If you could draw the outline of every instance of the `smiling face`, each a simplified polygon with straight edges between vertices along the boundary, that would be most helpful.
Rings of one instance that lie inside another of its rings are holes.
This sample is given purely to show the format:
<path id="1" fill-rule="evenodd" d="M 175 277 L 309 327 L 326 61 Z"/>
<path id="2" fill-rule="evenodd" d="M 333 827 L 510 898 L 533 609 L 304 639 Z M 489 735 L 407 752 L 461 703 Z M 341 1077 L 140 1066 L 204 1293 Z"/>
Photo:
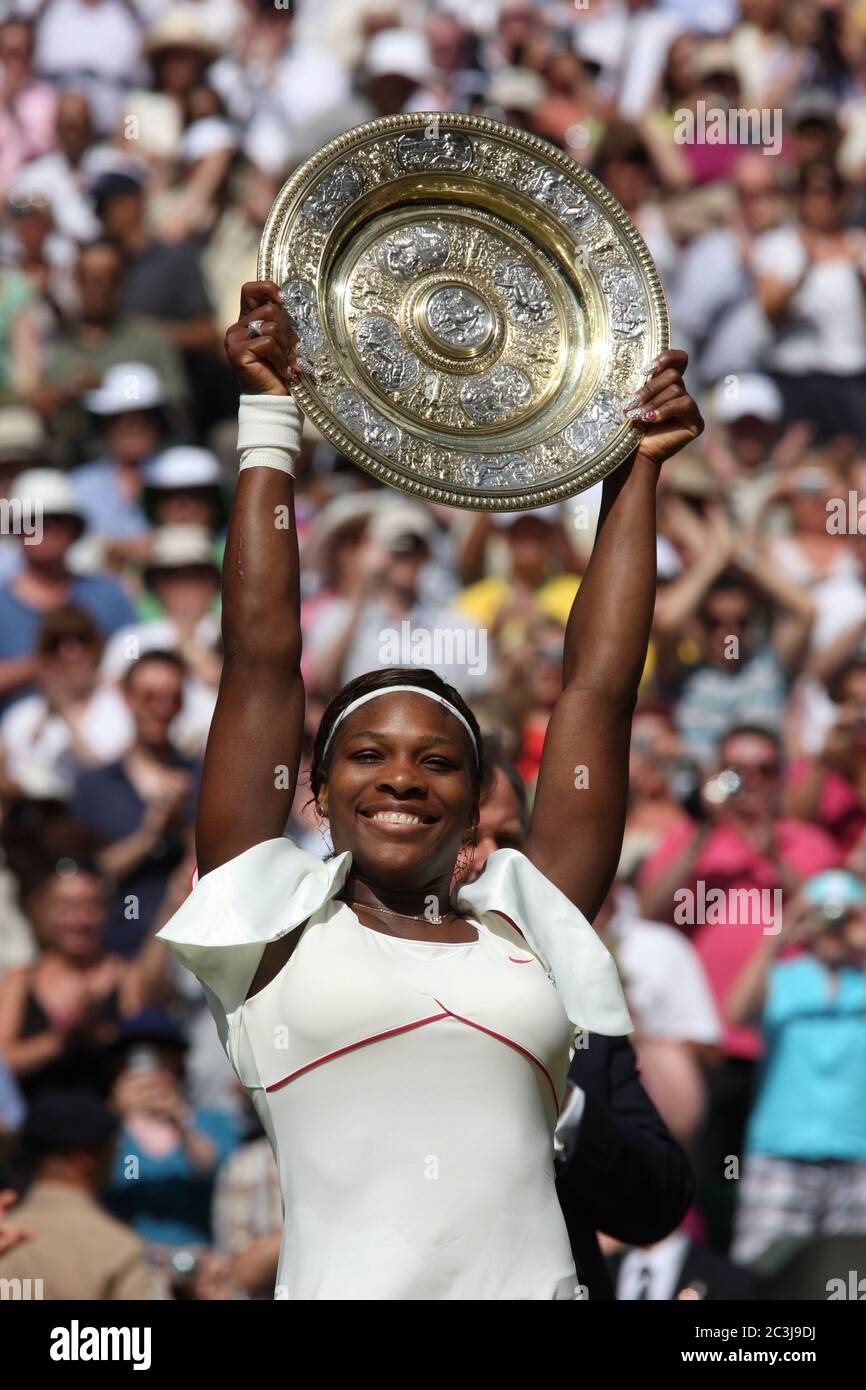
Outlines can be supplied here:
<path id="1" fill-rule="evenodd" d="M 449 877 L 475 811 L 474 755 L 469 737 L 455 716 L 423 695 L 385 690 L 344 719 L 334 737 L 328 770 L 317 799 L 328 819 L 335 852 L 352 852 L 354 871 L 372 885 L 394 890 L 422 892 Z"/>
<path id="2" fill-rule="evenodd" d="M 34 918 L 42 943 L 73 961 L 89 961 L 100 953 L 106 922 L 106 900 L 103 885 L 94 875 L 83 870 L 66 875 L 56 875 L 49 880 L 41 891 L 34 906 Z"/>

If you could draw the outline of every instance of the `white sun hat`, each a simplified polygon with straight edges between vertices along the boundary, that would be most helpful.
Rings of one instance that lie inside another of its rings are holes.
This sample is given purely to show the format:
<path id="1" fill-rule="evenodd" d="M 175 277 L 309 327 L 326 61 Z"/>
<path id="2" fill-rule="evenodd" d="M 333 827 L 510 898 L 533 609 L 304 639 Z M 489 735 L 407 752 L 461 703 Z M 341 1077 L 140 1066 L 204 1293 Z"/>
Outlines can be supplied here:
<path id="1" fill-rule="evenodd" d="M 166 449 L 145 465 L 142 475 L 145 486 L 158 489 L 220 486 L 224 480 L 218 458 L 212 451 L 197 446 L 179 445 Z"/>
<path id="2" fill-rule="evenodd" d="M 784 407 L 783 398 L 778 386 L 770 377 L 756 373 L 738 375 L 732 383 L 720 382 L 713 393 L 713 416 L 719 423 L 726 424 L 748 417 L 753 417 L 768 423 L 777 423 L 782 419 Z"/>
<path id="3" fill-rule="evenodd" d="M 10 499 L 37 508 L 43 516 L 67 516 L 77 519 L 83 529 L 85 520 L 69 479 L 62 471 L 52 468 L 27 469 L 15 477 L 10 493 Z"/>
<path id="4" fill-rule="evenodd" d="M 174 569 L 190 566 L 211 566 L 216 569 L 210 534 L 205 527 L 191 524 L 179 524 L 160 527 L 155 532 L 152 550 L 146 566 L 147 570 Z"/>
<path id="5" fill-rule="evenodd" d="M 84 405 L 94 414 L 107 416 L 138 410 L 152 409 L 164 403 L 165 395 L 159 375 L 151 365 L 141 362 L 126 362 L 112 365 L 106 371 L 100 387 L 84 395 Z"/>
<path id="6" fill-rule="evenodd" d="M 392 27 L 380 31 L 373 36 L 367 46 L 362 65 L 364 76 L 368 78 L 397 75 L 413 80 L 420 85 L 430 80 L 432 69 L 429 46 L 425 37 L 419 30 L 396 27 Z"/>

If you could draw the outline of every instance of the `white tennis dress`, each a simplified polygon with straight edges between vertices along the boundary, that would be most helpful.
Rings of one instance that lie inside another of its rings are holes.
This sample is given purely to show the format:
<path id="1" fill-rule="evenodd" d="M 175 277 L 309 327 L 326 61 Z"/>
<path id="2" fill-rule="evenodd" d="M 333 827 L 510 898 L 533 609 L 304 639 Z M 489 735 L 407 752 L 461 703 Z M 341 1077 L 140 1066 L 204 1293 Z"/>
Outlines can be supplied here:
<path id="1" fill-rule="evenodd" d="M 159 936 L 203 982 L 226 1052 L 258 1111 L 279 1165 L 285 1216 L 276 1297 L 311 1300 L 574 1299 L 577 1278 L 555 1189 L 552 1140 L 577 1027 L 619 1035 L 632 1029 L 613 962 L 584 918 L 521 853 L 499 850 L 477 882 L 459 890 L 454 904 L 478 932 L 475 941 L 451 944 L 395 938 L 365 927 L 349 906 L 335 899 L 352 861 L 348 853 L 323 863 L 284 838 L 261 843 L 203 878 Z M 266 944 L 306 922 L 289 961 L 271 982 L 247 1002 L 246 995 Z"/>

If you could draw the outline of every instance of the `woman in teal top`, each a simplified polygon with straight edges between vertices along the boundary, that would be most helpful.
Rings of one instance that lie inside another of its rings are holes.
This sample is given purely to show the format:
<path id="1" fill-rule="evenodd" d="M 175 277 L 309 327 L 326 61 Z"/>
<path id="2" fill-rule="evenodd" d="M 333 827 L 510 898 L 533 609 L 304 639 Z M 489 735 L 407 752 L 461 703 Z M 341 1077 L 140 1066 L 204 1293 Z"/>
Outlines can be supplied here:
<path id="1" fill-rule="evenodd" d="M 801 912 L 793 912 L 791 925 L 766 943 L 742 973 L 729 1000 L 729 1014 L 737 1023 L 759 1014 L 767 1048 L 746 1136 L 746 1156 L 741 1177 L 733 1257 L 746 1262 L 756 1259 L 778 1236 L 866 1233 L 866 885 L 847 870 L 828 870 L 809 879 L 801 890 Z M 803 954 L 779 961 L 780 949 L 800 943 Z"/>
<path id="2" fill-rule="evenodd" d="M 22 395 L 36 384 L 39 365 L 39 338 L 33 311 L 36 294 L 27 276 L 15 267 L 0 268 L 0 401 Z"/>

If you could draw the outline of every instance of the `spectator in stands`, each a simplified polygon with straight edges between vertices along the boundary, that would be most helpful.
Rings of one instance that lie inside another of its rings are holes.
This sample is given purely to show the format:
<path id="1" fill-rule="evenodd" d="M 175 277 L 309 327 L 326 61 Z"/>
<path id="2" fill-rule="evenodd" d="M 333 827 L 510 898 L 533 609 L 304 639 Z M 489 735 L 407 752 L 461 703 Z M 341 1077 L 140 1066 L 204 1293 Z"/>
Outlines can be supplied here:
<path id="1" fill-rule="evenodd" d="M 434 661 L 444 678 L 459 689 L 482 688 L 487 666 L 482 655 L 476 625 L 460 611 L 425 597 L 421 589 L 422 573 L 429 560 L 436 529 L 432 514 L 422 503 L 394 501 L 374 518 L 364 562 L 365 582 L 352 597 L 333 602 L 310 634 L 314 689 L 326 698 L 341 684 L 374 667 L 386 665 L 398 659 L 403 664 L 423 664 L 423 642 L 432 642 L 436 633 L 458 634 Z M 412 631 L 419 635 L 412 646 Z"/>
<path id="2" fill-rule="evenodd" d="M 143 654 L 124 676 L 123 689 L 135 726 L 134 741 L 122 759 L 102 767 L 79 772 L 71 805 L 75 816 L 97 836 L 102 846 L 98 861 L 117 886 L 111 905 L 107 937 L 110 948 L 127 957 L 134 955 L 149 929 L 173 870 L 183 858 L 191 841 L 199 768 L 198 761 L 176 751 L 171 730 L 181 708 L 186 666 L 175 652 L 154 651 Z"/>
<path id="3" fill-rule="evenodd" d="M 704 1067 L 715 1063 L 723 1027 L 700 959 L 693 945 L 672 926 L 643 919 L 635 893 L 617 882 L 593 923 L 616 958 L 635 1028 L 631 1041 L 637 1055 L 645 1088 L 674 1137 L 687 1146 L 703 1118 L 706 1101 Z"/>
<path id="4" fill-rule="evenodd" d="M 772 339 L 763 355 L 766 368 L 775 376 L 785 399 L 785 420 L 806 420 L 815 426 L 817 443 L 846 434 L 862 445 L 866 440 L 866 238 L 863 231 L 846 226 L 851 193 L 834 165 L 818 161 L 801 169 L 798 180 L 797 222 L 766 233 L 756 241 L 752 256 L 757 298 L 772 330 Z"/>
<path id="5" fill-rule="evenodd" d="M 122 1123 L 106 1200 L 108 1207 L 150 1243 L 171 1248 L 209 1245 L 211 1241 L 211 1199 L 216 1169 L 238 1142 L 234 1127 L 223 1113 L 215 1111 L 192 1111 L 184 1092 L 184 1056 L 188 1043 L 170 1019 L 157 1010 L 149 1010 L 123 1022 L 117 1042 L 111 1103 Z"/>
<path id="6" fill-rule="evenodd" d="M 180 406 L 188 397 L 187 378 L 178 349 L 158 324 L 124 313 L 121 304 L 125 280 L 123 251 L 110 240 L 98 240 L 83 246 L 79 253 L 76 268 L 76 282 L 80 300 L 80 317 L 61 333 L 50 348 L 45 366 L 44 384 L 36 395 L 36 404 L 51 420 L 53 432 L 67 448 L 72 459 L 77 462 L 88 446 L 98 447 L 80 399 L 85 390 L 98 388 L 109 366 L 126 362 L 143 362 L 151 366 L 159 377 L 165 397 L 172 406 Z"/>
<path id="7" fill-rule="evenodd" d="M 139 539 L 147 535 L 150 528 L 142 506 L 144 470 L 165 440 L 168 424 L 164 409 L 165 395 L 159 376 L 148 363 L 115 363 L 107 371 L 98 389 L 85 395 L 84 403 L 100 424 L 102 437 L 101 457 L 74 470 L 71 481 L 79 504 L 90 529 L 108 541 Z"/>
<path id="8" fill-rule="evenodd" d="M 121 679 L 144 653 L 169 650 L 182 658 L 186 668 L 181 712 L 172 733 L 178 748 L 196 755 L 203 751 L 214 706 L 221 665 L 221 643 L 218 611 L 219 573 L 209 532 L 201 525 L 167 525 L 156 530 L 145 572 L 146 593 L 154 607 L 154 616 L 115 633 L 107 648 L 102 670 L 109 679 Z"/>
<path id="9" fill-rule="evenodd" d="M 784 579 L 740 539 L 721 513 L 713 513 L 709 524 L 694 522 L 695 534 L 703 539 L 702 553 L 696 551 L 686 571 L 666 585 L 657 605 L 654 636 L 671 643 L 679 641 L 685 624 L 694 617 L 698 659 L 685 666 L 676 705 L 676 724 L 688 753 L 705 766 L 713 761 L 721 737 L 732 724 L 747 720 L 780 729 L 790 684 L 804 659 L 815 611 L 812 601 L 798 586 Z M 770 641 L 763 645 L 757 628 L 762 616 L 769 611 Z"/>
<path id="10" fill-rule="evenodd" d="M 768 1050 L 746 1136 L 745 1157 L 739 1183 L 734 1257 L 746 1263 L 756 1260 L 777 1239 L 806 1234 L 866 1234 L 866 1112 L 861 1102 L 866 1086 L 866 885 L 845 871 L 830 871 L 806 880 L 783 932 L 764 942 L 734 983 L 727 1007 L 734 1023 L 759 1018 Z M 803 948 L 797 956 L 779 959 L 780 952 L 796 944 Z"/>
<path id="11" fill-rule="evenodd" d="M 778 227 L 785 218 L 786 206 L 781 175 L 776 161 L 757 152 L 740 155 L 732 179 L 738 202 L 732 219 L 694 238 L 686 250 L 672 293 L 671 311 L 674 322 L 690 344 L 692 367 L 706 386 L 757 371 L 769 332 L 755 297 L 751 256 L 756 238 Z"/>
<path id="12" fill-rule="evenodd" d="M 112 1159 L 118 1122 L 97 1095 L 81 1087 L 45 1093 L 32 1103 L 21 1132 L 22 1160 L 33 1177 L 25 1197 L 13 1212 L 14 1228 L 21 1234 L 13 1244 L 0 1243 L 0 1279 L 30 1280 L 31 1296 L 54 1300 L 141 1301 L 165 1295 L 146 1259 L 144 1244 L 129 1228 L 107 1214 L 100 1201 Z"/>
<path id="13" fill-rule="evenodd" d="M 108 1046 L 115 1040 L 121 1017 L 137 1008 L 138 982 L 134 968 L 106 948 L 107 884 L 93 864 L 62 859 L 46 867 L 25 887 L 24 904 L 33 925 L 40 952 L 34 965 L 8 970 L 0 983 L 0 1049 L 28 1098 L 51 1087 L 96 1086 L 106 1082 L 104 1067 Z"/>
<path id="14" fill-rule="evenodd" d="M 0 23 L 0 197 L 4 197 L 16 173 L 28 161 L 43 154 L 51 147 L 57 96 L 54 87 L 36 77 L 33 70 L 33 55 L 34 41 L 32 23 L 12 15 Z"/>
<path id="15" fill-rule="evenodd" d="M 681 825 L 688 817 L 687 806 L 693 801 L 699 778 L 698 768 L 685 755 L 681 739 L 674 728 L 670 710 L 664 702 L 648 698 L 640 701 L 633 718 L 630 763 L 629 806 L 619 872 L 626 878 L 632 877 L 642 862 L 663 840 L 670 831 Z"/>
<path id="16" fill-rule="evenodd" d="M 643 912 L 648 918 L 680 926 L 692 940 L 706 972 L 718 1008 L 725 1021 L 723 1064 L 711 1075 L 711 1112 L 701 1140 L 707 1148 L 700 1168 L 724 1188 L 722 1155 L 738 1153 L 754 1085 L 755 1063 L 762 1049 L 758 1033 L 727 1017 L 727 996 L 734 979 L 768 937 L 781 931 L 784 910 L 806 876 L 838 864 L 841 856 L 836 844 L 819 828 L 784 815 L 781 804 L 783 767 L 779 737 L 760 727 L 742 726 L 730 731 L 720 743 L 718 771 L 702 788 L 705 820 L 673 829 L 644 864 L 639 879 Z"/>
<path id="17" fill-rule="evenodd" d="M 29 161 L 19 172 L 12 188 L 19 199 L 40 197 L 48 200 L 57 232 L 71 249 L 72 243 L 92 241 L 100 235 L 100 225 L 93 209 L 90 188 L 100 164 L 110 157 L 105 147 L 96 142 L 89 103 L 82 93 L 68 89 L 57 94 L 54 138 L 51 148 L 44 154 Z"/>
<path id="18" fill-rule="evenodd" d="M 156 528 L 181 525 L 204 527 L 216 538 L 215 553 L 221 561 L 223 545 L 222 532 L 228 515 L 220 463 L 216 456 L 208 450 L 187 446 L 179 446 L 164 450 L 145 467 L 143 476 L 145 484 L 144 501 L 145 512 Z"/>
<path id="19" fill-rule="evenodd" d="M 30 469 L 17 477 L 12 494 L 29 520 L 27 531 L 19 537 L 22 568 L 0 588 L 0 698 L 7 705 L 10 699 L 27 693 L 37 675 L 38 661 L 36 646 L 39 627 L 46 614 L 70 604 L 87 610 L 105 637 L 132 620 L 133 610 L 130 600 L 118 584 L 106 575 L 73 573 L 68 564 L 70 548 L 84 534 L 85 522 L 68 479 L 61 472 L 50 469 Z"/>
<path id="20" fill-rule="evenodd" d="M 739 373 L 718 383 L 713 394 L 713 418 L 718 430 L 707 441 L 707 451 L 715 473 L 724 484 L 725 496 L 734 524 L 747 532 L 761 528 L 769 502 L 775 498 L 782 473 L 782 463 L 775 450 L 781 451 L 780 429 L 784 411 L 783 399 L 777 385 L 769 378 L 757 373 Z M 785 440 L 790 447 L 790 431 Z"/>
<path id="21" fill-rule="evenodd" d="M 0 719 L 0 747 L 5 755 L 7 775 L 27 794 L 70 796 L 77 769 L 116 760 L 132 741 L 133 727 L 127 706 L 116 688 L 99 684 L 99 668 L 104 638 L 86 610 L 68 607 L 52 610 L 41 623 L 36 644 L 36 692 L 15 702 Z"/>

